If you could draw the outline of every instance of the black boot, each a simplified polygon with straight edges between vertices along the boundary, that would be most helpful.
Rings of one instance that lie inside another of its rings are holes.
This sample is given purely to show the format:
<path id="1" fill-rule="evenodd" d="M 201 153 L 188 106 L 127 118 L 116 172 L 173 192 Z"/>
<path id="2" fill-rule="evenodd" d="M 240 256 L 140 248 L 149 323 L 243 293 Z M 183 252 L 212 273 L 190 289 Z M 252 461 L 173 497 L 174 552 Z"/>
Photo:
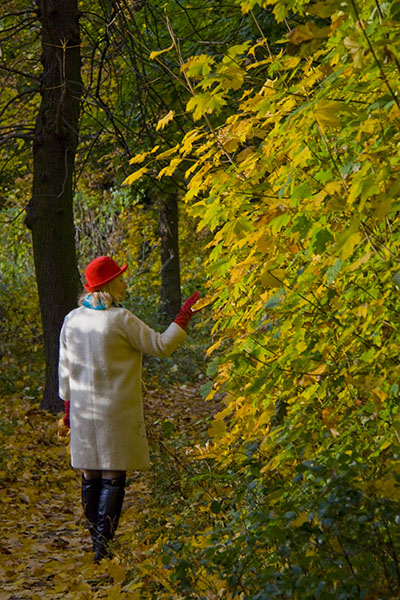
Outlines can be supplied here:
<path id="1" fill-rule="evenodd" d="M 93 550 L 95 550 L 95 544 L 97 537 L 97 518 L 100 493 L 102 488 L 102 481 L 101 477 L 93 479 L 86 479 L 82 473 L 82 481 L 81 494 L 83 510 L 86 518 L 86 525 L 90 533 L 93 543 Z"/>
<path id="2" fill-rule="evenodd" d="M 112 553 L 108 543 L 112 541 L 117 527 L 122 507 L 125 491 L 126 473 L 118 478 L 110 479 L 102 479 L 102 487 L 98 504 L 97 525 L 97 535 L 95 545 L 95 554 L 94 561 L 98 562 L 105 557 L 111 557 Z"/>

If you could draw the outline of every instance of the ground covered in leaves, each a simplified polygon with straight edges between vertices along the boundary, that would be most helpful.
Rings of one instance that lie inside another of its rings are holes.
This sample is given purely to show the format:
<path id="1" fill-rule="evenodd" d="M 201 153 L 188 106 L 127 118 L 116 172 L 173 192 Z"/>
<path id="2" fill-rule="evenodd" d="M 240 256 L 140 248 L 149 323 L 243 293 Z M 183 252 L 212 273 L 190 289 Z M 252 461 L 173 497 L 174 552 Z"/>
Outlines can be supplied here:
<path id="1" fill-rule="evenodd" d="M 0 542 L 0 600 L 76 598 L 105 598 L 110 599 L 151 597 L 144 592 L 156 568 L 161 586 L 163 581 L 163 574 L 153 553 L 156 546 L 148 541 L 157 537 L 157 531 L 143 536 L 144 528 L 152 523 L 151 514 L 159 511 L 158 500 L 154 493 L 154 478 L 163 474 L 160 464 L 167 457 L 169 463 L 185 469 L 185 443 L 194 444 L 204 430 L 207 422 L 216 408 L 216 404 L 204 403 L 196 387 L 183 384 L 164 390 L 152 385 L 146 391 L 145 407 L 150 445 L 153 451 L 154 468 L 150 474 L 128 473 L 128 482 L 123 511 L 115 542 L 115 557 L 98 566 L 93 565 L 89 536 L 85 528 L 80 503 L 80 475 L 69 466 L 68 447 L 56 436 L 56 417 L 41 411 L 25 387 L 25 393 L 9 396 L 0 404 L 0 507 L 2 527 Z M 174 437 L 182 440 L 180 451 L 172 440 L 172 431 Z M 170 595 L 161 597 L 178 598 L 171 589 Z M 174 485 L 173 476 L 166 486 Z"/>

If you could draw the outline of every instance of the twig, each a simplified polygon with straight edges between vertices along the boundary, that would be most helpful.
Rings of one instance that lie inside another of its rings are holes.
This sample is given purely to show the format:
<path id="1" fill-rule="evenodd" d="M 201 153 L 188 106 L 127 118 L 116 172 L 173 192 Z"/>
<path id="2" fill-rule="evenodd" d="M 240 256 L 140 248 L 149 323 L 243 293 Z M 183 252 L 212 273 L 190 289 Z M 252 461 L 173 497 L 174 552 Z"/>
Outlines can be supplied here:
<path id="1" fill-rule="evenodd" d="M 207 115 L 204 114 L 203 117 L 207 124 L 217 144 L 225 155 L 230 163 L 236 171 L 236 166 L 230 154 L 226 150 L 221 142 L 218 138 L 214 129 Z M 176 41 L 175 35 L 173 31 L 167 15 L 166 16 L 166 21 L 168 30 L 172 40 L 175 46 L 180 64 L 183 68 L 184 64 L 183 58 L 178 45 Z M 185 70 L 182 68 L 182 72 L 187 83 L 189 89 L 193 96 L 196 95 L 191 83 L 186 74 Z M 240 173 L 236 173 L 243 181 L 246 178 Z"/>
<path id="2" fill-rule="evenodd" d="M 257 19 L 256 19 L 252 9 L 250 9 L 250 13 L 254 21 L 256 26 L 260 33 L 266 45 L 270 58 L 273 59 L 273 56 L 270 49 L 267 39 L 258 22 Z"/>
<path id="3" fill-rule="evenodd" d="M 380 20 L 380 24 L 382 25 L 384 19 L 382 10 L 378 0 L 375 0 L 375 5 L 376 5 Z M 396 55 L 392 54 L 393 59 L 396 64 L 397 68 L 399 71 L 400 73 L 400 64 L 398 59 Z M 385 32 L 385 36 L 388 40 L 388 37 L 386 33 Z"/>
<path id="4" fill-rule="evenodd" d="M 394 101 L 400 110 L 400 102 L 393 90 L 387 78 L 382 66 L 379 61 L 376 54 L 371 42 L 367 34 L 363 23 L 360 17 L 358 9 L 355 0 L 351 0 L 352 5 L 357 19 L 361 29 L 370 49 L 376 63 L 378 67 L 382 77 Z"/>

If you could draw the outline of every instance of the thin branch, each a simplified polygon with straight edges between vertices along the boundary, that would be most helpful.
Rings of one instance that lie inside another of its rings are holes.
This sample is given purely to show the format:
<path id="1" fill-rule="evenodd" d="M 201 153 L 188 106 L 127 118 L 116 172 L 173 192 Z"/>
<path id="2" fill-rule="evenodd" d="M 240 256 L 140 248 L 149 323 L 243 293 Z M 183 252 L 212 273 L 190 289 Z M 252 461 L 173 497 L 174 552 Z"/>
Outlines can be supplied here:
<path id="1" fill-rule="evenodd" d="M 34 80 L 35 81 L 39 81 L 39 76 L 32 75 L 32 74 L 20 71 L 16 69 L 5 66 L 4 64 L 0 64 L 0 70 L 6 71 L 15 74 L 20 75 L 28 79 Z"/>
<path id="2" fill-rule="evenodd" d="M 17 214 L 16 216 L 11 219 L 0 220 L 0 222 L 6 224 L 10 224 L 16 221 L 25 211 L 27 207 L 27 205 L 24 205 Z"/>
<path id="3" fill-rule="evenodd" d="M 400 110 L 400 102 L 392 88 L 388 80 L 381 64 L 376 54 L 369 37 L 365 29 L 364 24 L 359 14 L 358 8 L 356 4 L 355 0 L 351 0 L 352 5 L 359 25 L 361 29 L 369 47 L 383 79 L 394 101 Z"/>
<path id="4" fill-rule="evenodd" d="M 8 101 L 2 109 L 0 113 L 0 120 L 3 115 L 10 105 L 19 100 L 24 96 L 38 93 L 40 89 L 30 89 L 16 95 Z"/>
<path id="5" fill-rule="evenodd" d="M 273 57 L 273 56 L 268 43 L 267 39 L 258 22 L 256 18 L 252 9 L 250 9 L 250 13 L 258 30 L 260 33 L 264 42 L 266 45 L 268 53 L 272 61 Z"/>
<path id="6" fill-rule="evenodd" d="M 32 134 L 14 133 L 12 133 L 0 138 L 0 146 L 5 144 L 12 139 L 22 139 L 30 141 L 34 141 L 34 134 L 32 131 Z"/>
<path id="7" fill-rule="evenodd" d="M 214 129 L 211 124 L 210 120 L 206 114 L 204 114 L 203 117 L 207 124 L 217 144 L 222 151 L 225 155 L 230 163 L 236 171 L 236 166 L 231 156 L 226 150 L 221 142 L 218 138 Z M 168 16 L 166 16 L 167 27 L 174 45 L 177 52 L 181 68 L 184 66 L 184 61 L 171 26 Z M 184 77 L 191 93 L 194 97 L 196 95 L 190 81 L 187 76 L 184 69 L 182 69 Z M 242 180 L 246 179 L 245 178 L 242 173 L 237 173 Z"/>
<path id="8" fill-rule="evenodd" d="M 366 223 L 362 222 L 361 221 L 361 225 L 363 229 L 363 231 L 366 237 L 368 242 L 375 253 L 381 260 L 385 262 L 386 261 L 386 257 L 380 253 L 377 247 L 372 241 L 370 236 L 366 229 L 367 229 Z M 384 246 L 393 257 L 396 256 L 383 244 L 380 245 Z"/>
<path id="9" fill-rule="evenodd" d="M 375 0 L 375 4 L 379 15 L 380 23 L 382 26 L 384 18 L 382 10 L 378 0 Z M 392 53 L 392 57 L 394 61 L 396 64 L 397 68 L 399 71 L 400 73 L 400 63 L 396 55 Z M 384 34 L 385 36 L 388 40 L 388 36 L 385 31 Z"/>

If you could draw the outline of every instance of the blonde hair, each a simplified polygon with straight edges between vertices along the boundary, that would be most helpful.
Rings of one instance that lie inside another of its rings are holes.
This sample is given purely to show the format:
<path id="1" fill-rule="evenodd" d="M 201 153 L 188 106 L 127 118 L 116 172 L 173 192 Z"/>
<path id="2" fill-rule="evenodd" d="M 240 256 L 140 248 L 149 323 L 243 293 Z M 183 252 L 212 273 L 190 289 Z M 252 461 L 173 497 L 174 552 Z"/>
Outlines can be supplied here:
<path id="1" fill-rule="evenodd" d="M 89 299 L 91 305 L 95 308 L 99 306 L 103 306 L 108 309 L 112 304 L 119 305 L 121 298 L 117 292 L 117 288 L 116 284 L 121 276 L 120 274 L 119 276 L 107 283 L 98 290 L 90 293 L 86 292 L 82 293 L 78 300 L 78 304 L 81 306 L 83 304 L 84 300 Z"/>

